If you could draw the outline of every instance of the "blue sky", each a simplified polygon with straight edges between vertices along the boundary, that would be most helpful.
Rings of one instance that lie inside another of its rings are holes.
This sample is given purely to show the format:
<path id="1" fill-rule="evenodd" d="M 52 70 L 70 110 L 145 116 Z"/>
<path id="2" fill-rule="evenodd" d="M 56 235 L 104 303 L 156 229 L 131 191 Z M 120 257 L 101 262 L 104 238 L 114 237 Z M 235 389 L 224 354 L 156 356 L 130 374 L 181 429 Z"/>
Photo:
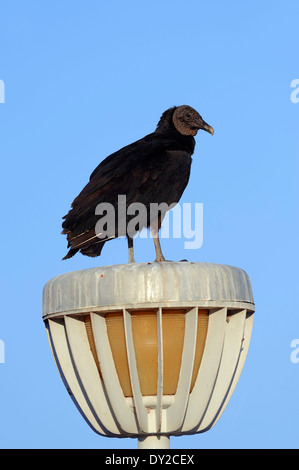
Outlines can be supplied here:
<path id="1" fill-rule="evenodd" d="M 0 78 L 5 85 L 5 103 L 0 103 L 1 207 L 1 291 L 0 338 L 5 346 L 5 362 L 0 364 L 0 448 L 136 448 L 136 441 L 111 439 L 95 435 L 77 411 L 64 388 L 52 358 L 41 316 L 41 297 L 44 284 L 53 277 L 67 271 L 127 262 L 126 240 L 120 239 L 106 245 L 100 258 L 92 259 L 79 255 L 68 261 L 60 261 L 66 252 L 65 238 L 61 235 L 61 219 L 97 164 L 107 155 L 154 130 L 162 112 L 173 105 L 188 104 L 194 107 L 215 130 L 215 136 L 199 132 L 193 160 L 191 178 L 181 202 L 203 202 L 204 214 L 203 245 L 199 250 L 184 250 L 184 240 L 174 238 L 163 245 L 167 258 L 230 264 L 244 269 L 250 275 L 256 307 L 253 333 L 247 360 L 235 392 L 224 413 L 214 428 L 203 434 L 171 439 L 171 448 L 298 448 L 298 408 L 299 363 L 291 362 L 291 342 L 299 336 L 297 296 L 298 270 L 298 251 L 299 103 L 291 102 L 291 82 L 299 78 L 298 41 L 298 0 L 274 1 L 177 1 L 59 1 L 45 2 L 16 0 L 2 2 L 0 8 Z M 137 239 L 135 258 L 138 262 L 154 260 L 153 241 Z"/>

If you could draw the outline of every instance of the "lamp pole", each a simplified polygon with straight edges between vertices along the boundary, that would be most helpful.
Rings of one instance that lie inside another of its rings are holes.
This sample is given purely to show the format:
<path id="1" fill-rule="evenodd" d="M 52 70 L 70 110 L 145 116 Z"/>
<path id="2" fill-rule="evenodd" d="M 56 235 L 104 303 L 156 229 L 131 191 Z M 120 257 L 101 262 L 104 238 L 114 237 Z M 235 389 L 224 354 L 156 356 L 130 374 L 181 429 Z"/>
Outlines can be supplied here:
<path id="1" fill-rule="evenodd" d="M 170 440 L 169 436 L 162 435 L 164 436 L 150 435 L 152 436 L 139 437 L 138 440 L 138 448 L 141 449 L 169 449 L 170 447 Z"/>

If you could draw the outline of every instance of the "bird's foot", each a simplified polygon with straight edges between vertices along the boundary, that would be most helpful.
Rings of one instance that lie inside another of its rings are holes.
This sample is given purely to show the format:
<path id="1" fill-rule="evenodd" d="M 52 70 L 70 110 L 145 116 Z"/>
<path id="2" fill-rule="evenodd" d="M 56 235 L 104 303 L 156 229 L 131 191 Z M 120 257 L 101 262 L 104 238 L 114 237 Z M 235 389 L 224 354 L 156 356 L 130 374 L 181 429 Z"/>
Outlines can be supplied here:
<path id="1" fill-rule="evenodd" d="M 165 262 L 166 261 L 164 257 L 165 256 L 159 256 L 158 258 L 158 255 L 154 261 L 155 262 Z"/>
<path id="2" fill-rule="evenodd" d="M 164 258 L 157 258 L 153 261 L 156 262 L 175 262 L 172 260 L 167 260 L 163 257 Z M 188 262 L 188 260 L 187 259 L 183 259 L 178 262 Z"/>

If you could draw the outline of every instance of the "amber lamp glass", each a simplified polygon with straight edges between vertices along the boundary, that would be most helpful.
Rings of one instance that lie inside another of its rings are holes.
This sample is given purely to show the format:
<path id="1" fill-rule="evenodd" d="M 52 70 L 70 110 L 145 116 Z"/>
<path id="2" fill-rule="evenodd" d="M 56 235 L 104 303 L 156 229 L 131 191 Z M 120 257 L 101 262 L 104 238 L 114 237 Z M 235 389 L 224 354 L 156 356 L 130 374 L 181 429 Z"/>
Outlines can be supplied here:
<path id="1" fill-rule="evenodd" d="M 157 316 L 156 310 L 140 310 L 131 312 L 134 347 L 141 392 L 143 396 L 152 396 L 157 394 L 158 364 L 158 349 Z M 185 331 L 185 309 L 165 309 L 162 313 L 163 361 L 163 395 L 174 395 L 176 392 L 180 371 Z M 132 397 L 132 391 L 127 356 L 123 315 L 120 311 L 116 313 L 109 313 L 105 315 L 108 335 L 114 361 L 119 379 L 125 397 Z M 208 326 L 208 310 L 198 309 L 198 317 L 197 336 L 195 356 L 190 392 L 192 391 L 199 369 L 204 349 Z M 96 353 L 90 325 L 90 319 L 87 315 L 85 319 L 86 330 L 94 357 L 96 357 Z M 101 376 L 100 367 L 97 360 L 98 369 Z"/>

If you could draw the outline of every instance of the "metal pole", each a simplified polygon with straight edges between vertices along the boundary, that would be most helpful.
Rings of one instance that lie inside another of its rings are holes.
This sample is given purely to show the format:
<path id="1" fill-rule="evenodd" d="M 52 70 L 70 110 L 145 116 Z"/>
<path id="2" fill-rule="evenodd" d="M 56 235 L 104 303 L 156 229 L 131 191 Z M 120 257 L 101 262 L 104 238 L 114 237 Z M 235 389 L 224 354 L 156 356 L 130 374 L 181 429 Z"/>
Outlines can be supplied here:
<path id="1" fill-rule="evenodd" d="M 170 439 L 168 436 L 164 436 L 150 435 L 152 436 L 139 437 L 138 440 L 138 448 L 141 449 L 169 449 L 170 447 Z"/>

